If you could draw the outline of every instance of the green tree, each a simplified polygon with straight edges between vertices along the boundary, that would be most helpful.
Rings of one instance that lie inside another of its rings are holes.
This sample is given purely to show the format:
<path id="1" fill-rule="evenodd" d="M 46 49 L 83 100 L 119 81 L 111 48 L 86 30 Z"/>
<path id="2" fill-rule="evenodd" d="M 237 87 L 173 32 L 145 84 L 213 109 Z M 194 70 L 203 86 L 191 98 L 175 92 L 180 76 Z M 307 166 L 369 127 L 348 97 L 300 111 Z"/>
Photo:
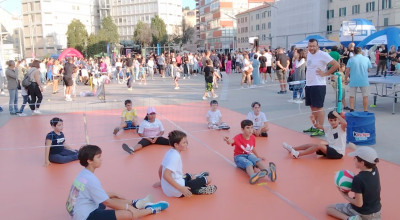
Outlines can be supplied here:
<path id="1" fill-rule="evenodd" d="M 153 31 L 152 37 L 153 39 L 153 43 L 154 45 L 158 43 L 164 44 L 167 40 L 168 36 L 167 35 L 166 25 L 164 21 L 156 15 L 151 19 L 151 28 Z"/>
<path id="2" fill-rule="evenodd" d="M 88 44 L 86 52 L 87 56 L 92 57 L 93 57 L 98 54 L 106 52 L 107 44 L 107 42 L 101 40 L 101 37 L 97 34 L 91 34 L 88 38 Z"/>
<path id="3" fill-rule="evenodd" d="M 102 22 L 101 28 L 98 33 L 98 37 L 99 36 L 101 41 L 104 41 L 110 43 L 117 43 L 119 42 L 119 38 L 118 29 L 111 16 L 107 16 L 109 17 L 104 18 Z"/>
<path id="4" fill-rule="evenodd" d="M 68 24 L 67 34 L 66 32 L 67 38 L 67 43 L 68 47 L 71 47 L 76 49 L 82 52 L 86 49 L 88 34 L 85 26 L 81 21 L 77 19 L 73 19 L 69 25 Z"/>
<path id="5" fill-rule="evenodd" d="M 145 46 L 149 45 L 152 41 L 152 31 L 149 25 L 140 21 L 139 21 L 136 26 L 134 31 L 134 35 L 133 37 L 134 41 L 141 45 L 141 46 Z"/>
<path id="6" fill-rule="evenodd" d="M 192 39 L 194 34 L 195 34 L 195 29 L 187 24 L 186 20 L 184 19 L 182 19 L 182 43 L 185 44 L 190 43 L 191 39 Z"/>

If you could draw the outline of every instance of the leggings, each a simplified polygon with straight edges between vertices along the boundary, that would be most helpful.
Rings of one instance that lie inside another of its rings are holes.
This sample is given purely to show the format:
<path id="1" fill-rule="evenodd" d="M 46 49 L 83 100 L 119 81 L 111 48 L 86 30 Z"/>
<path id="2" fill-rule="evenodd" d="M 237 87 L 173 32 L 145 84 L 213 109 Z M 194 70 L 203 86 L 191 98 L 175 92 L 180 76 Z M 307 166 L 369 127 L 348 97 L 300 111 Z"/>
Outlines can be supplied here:
<path id="1" fill-rule="evenodd" d="M 67 149 L 63 149 L 63 151 L 57 154 L 49 154 L 49 158 L 50 162 L 57 163 L 61 164 L 66 163 L 73 161 L 78 160 L 78 152 Z"/>
<path id="2" fill-rule="evenodd" d="M 31 97 L 30 104 L 29 106 L 32 111 L 36 109 L 39 109 L 41 102 L 43 98 L 43 97 L 38 84 L 36 82 L 32 82 L 30 86 L 29 84 L 28 90 Z M 37 102 L 36 100 L 37 98 Z"/>

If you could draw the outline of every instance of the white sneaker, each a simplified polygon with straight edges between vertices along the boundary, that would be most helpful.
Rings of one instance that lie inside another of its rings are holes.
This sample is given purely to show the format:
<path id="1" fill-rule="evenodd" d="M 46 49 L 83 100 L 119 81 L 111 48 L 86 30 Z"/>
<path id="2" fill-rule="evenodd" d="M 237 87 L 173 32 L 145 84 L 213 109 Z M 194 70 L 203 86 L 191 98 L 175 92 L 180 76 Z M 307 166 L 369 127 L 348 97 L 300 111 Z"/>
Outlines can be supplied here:
<path id="1" fill-rule="evenodd" d="M 218 96 L 219 95 L 214 95 L 213 98 L 217 98 Z"/>
<path id="2" fill-rule="evenodd" d="M 290 154 L 293 149 L 294 151 L 293 147 L 285 142 L 282 143 L 284 149 L 285 148 Z"/>
<path id="3" fill-rule="evenodd" d="M 291 153 L 294 158 L 298 158 L 299 156 L 299 152 L 293 149 L 292 148 Z"/>
<path id="4" fill-rule="evenodd" d="M 72 98 L 66 98 L 65 101 L 69 102 L 73 101 Z"/>
<path id="5" fill-rule="evenodd" d="M 132 91 L 132 88 L 128 88 L 129 91 Z"/>
<path id="6" fill-rule="evenodd" d="M 24 113 L 19 113 L 18 116 L 25 117 L 23 116 L 28 116 Z"/>
<path id="7" fill-rule="evenodd" d="M 258 86 L 252 85 L 251 84 L 250 88 L 256 88 Z"/>
<path id="8" fill-rule="evenodd" d="M 149 194 L 150 195 L 148 195 L 145 197 L 137 200 L 136 203 L 136 208 L 140 209 L 144 209 L 145 207 L 148 203 L 152 203 L 154 199 L 153 200 L 153 196 Z"/>
<path id="9" fill-rule="evenodd" d="M 5 97 L 5 92 L 3 91 L 2 90 L 1 95 L 4 95 Z"/>
<path id="10" fill-rule="evenodd" d="M 202 97 L 203 100 L 207 100 L 207 97 L 205 96 Z"/>
<path id="11" fill-rule="evenodd" d="M 293 102 L 297 104 L 302 104 L 303 102 L 303 100 L 299 99 L 298 99 Z"/>
<path id="12" fill-rule="evenodd" d="M 38 110 L 35 110 L 34 109 L 33 114 L 38 115 L 42 113 Z"/>
<path id="13" fill-rule="evenodd" d="M 296 101 L 293 99 L 289 99 L 288 102 L 294 103 Z"/>
<path id="14" fill-rule="evenodd" d="M 173 89 L 177 90 L 181 88 L 180 87 L 176 87 Z"/>
<path id="15" fill-rule="evenodd" d="M 183 77 L 183 79 L 186 79 L 186 77 Z"/>

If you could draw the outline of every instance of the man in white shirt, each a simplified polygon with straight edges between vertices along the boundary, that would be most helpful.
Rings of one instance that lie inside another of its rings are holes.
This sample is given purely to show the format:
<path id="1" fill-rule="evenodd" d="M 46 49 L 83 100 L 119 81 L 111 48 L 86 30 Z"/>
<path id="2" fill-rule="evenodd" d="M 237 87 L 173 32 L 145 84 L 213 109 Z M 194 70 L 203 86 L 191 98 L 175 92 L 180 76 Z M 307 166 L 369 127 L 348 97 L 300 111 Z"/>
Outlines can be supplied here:
<path id="1" fill-rule="evenodd" d="M 315 39 L 310 39 L 308 43 L 308 48 L 309 52 L 307 56 L 306 86 L 305 90 L 306 98 L 306 106 L 310 106 L 313 115 L 318 125 L 323 126 L 325 114 L 323 106 L 326 93 L 326 77 L 331 75 L 339 68 L 339 64 L 327 53 L 323 51 L 319 50 L 318 41 Z M 302 132 L 312 132 L 311 136 L 322 136 L 325 134 L 322 130 L 312 127 Z M 332 67 L 327 71 L 327 65 L 330 64 Z"/>

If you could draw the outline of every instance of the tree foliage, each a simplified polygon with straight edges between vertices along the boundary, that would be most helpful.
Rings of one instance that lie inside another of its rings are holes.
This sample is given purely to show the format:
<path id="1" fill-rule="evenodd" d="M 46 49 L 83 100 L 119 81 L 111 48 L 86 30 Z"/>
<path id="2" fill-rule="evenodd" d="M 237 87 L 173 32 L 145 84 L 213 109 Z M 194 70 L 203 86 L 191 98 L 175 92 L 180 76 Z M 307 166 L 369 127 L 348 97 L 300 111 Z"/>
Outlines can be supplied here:
<path id="1" fill-rule="evenodd" d="M 88 45 L 86 51 L 87 56 L 91 57 L 95 57 L 93 56 L 96 55 L 100 53 L 103 53 L 107 51 L 107 43 L 106 41 L 102 41 L 99 35 L 100 34 L 91 34 L 88 39 Z"/>
<path id="2" fill-rule="evenodd" d="M 165 41 L 166 43 L 168 37 L 167 34 L 166 25 L 164 21 L 156 15 L 151 19 L 151 28 L 153 31 L 152 36 L 154 45 L 158 43 L 165 44 Z"/>
<path id="3" fill-rule="evenodd" d="M 111 43 L 117 43 L 119 42 L 119 38 L 118 29 L 111 16 L 107 16 L 109 17 L 104 18 L 102 22 L 101 28 L 98 33 L 100 40 L 103 41 Z"/>
<path id="4" fill-rule="evenodd" d="M 194 27 L 189 26 L 184 18 L 183 20 L 182 18 L 182 43 L 184 44 L 191 43 L 191 39 L 192 39 L 195 33 L 195 31 Z"/>
<path id="5" fill-rule="evenodd" d="M 134 35 L 133 37 L 134 41 L 142 46 L 146 46 L 150 44 L 152 41 L 152 34 L 153 32 L 149 25 L 140 21 L 139 21 L 136 26 L 136 27 L 134 31 Z"/>
<path id="6" fill-rule="evenodd" d="M 66 32 L 67 38 L 67 43 L 68 47 L 71 47 L 76 49 L 82 52 L 86 47 L 87 43 L 88 35 L 85 25 L 79 20 L 74 18 L 68 26 L 67 33 Z"/>

